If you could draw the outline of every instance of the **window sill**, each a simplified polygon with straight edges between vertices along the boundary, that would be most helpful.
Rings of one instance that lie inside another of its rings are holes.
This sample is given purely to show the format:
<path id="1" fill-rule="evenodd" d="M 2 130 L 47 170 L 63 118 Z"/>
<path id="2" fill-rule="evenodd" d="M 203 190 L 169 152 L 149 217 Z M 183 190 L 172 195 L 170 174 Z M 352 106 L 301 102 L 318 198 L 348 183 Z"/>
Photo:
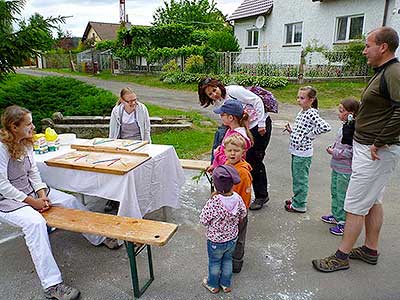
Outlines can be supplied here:
<path id="1" fill-rule="evenodd" d="M 303 45 L 300 43 L 296 43 L 292 44 L 283 44 L 282 47 L 300 47 Z"/>
<path id="2" fill-rule="evenodd" d="M 249 46 L 245 47 L 245 49 L 257 49 L 260 47 L 256 46 Z"/>
<path id="3" fill-rule="evenodd" d="M 363 40 L 357 39 L 353 39 L 351 40 L 337 41 L 333 42 L 333 45 L 346 45 L 353 42 L 360 42 Z"/>

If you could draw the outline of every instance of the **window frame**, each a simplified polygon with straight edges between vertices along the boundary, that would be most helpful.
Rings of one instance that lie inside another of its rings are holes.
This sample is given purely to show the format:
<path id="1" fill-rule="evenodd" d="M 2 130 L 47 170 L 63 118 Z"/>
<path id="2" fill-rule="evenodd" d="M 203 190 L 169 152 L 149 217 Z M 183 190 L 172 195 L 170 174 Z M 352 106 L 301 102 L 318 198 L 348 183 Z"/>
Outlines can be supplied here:
<path id="1" fill-rule="evenodd" d="M 295 46 L 302 45 L 303 39 L 303 21 L 299 21 L 301 22 L 296 22 L 284 24 L 284 45 L 291 46 Z M 301 37 L 300 41 L 295 41 L 296 30 L 296 25 L 301 25 Z M 291 38 L 290 42 L 287 41 L 289 28 L 290 27 L 292 32 L 291 34 Z"/>
<path id="2" fill-rule="evenodd" d="M 363 34 L 364 34 L 365 24 L 365 16 L 364 12 L 359 14 L 347 15 L 341 16 L 337 16 L 336 18 L 334 36 L 334 42 L 337 43 L 348 43 L 353 41 L 357 41 L 361 39 Z M 351 20 L 354 19 L 359 18 L 362 17 L 362 23 L 361 34 L 360 38 L 354 39 L 350 39 Z M 344 40 L 340 40 L 338 39 L 339 29 L 339 20 L 343 18 L 346 18 L 347 22 L 346 27 L 345 38 Z"/>
<path id="3" fill-rule="evenodd" d="M 247 35 L 246 42 L 246 48 L 258 48 L 260 43 L 260 30 L 255 28 L 251 28 L 246 30 Z M 257 32 L 257 44 L 254 43 L 255 37 L 255 32 Z M 251 45 L 249 45 L 249 35 L 251 32 Z"/>

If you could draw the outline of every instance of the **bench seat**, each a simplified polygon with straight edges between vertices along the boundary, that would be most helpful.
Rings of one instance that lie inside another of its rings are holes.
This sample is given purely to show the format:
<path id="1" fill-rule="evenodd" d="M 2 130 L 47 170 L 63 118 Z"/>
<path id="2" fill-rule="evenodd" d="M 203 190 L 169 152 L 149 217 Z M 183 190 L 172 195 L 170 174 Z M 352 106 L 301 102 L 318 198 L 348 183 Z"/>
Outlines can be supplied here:
<path id="1" fill-rule="evenodd" d="M 208 161 L 198 160 L 180 159 L 180 161 L 182 168 L 186 169 L 197 170 L 205 170 L 209 165 L 210 167 L 210 162 Z"/>
<path id="2" fill-rule="evenodd" d="M 133 291 L 136 298 L 140 297 L 148 287 L 154 279 L 153 265 L 151 253 L 151 245 L 158 246 L 164 246 L 171 238 L 177 230 L 178 226 L 174 224 L 150 220 L 131 218 L 87 211 L 78 210 L 56 206 L 53 206 L 42 214 L 49 226 L 75 232 L 92 234 L 124 240 L 130 263 Z M 150 279 L 140 288 L 136 261 L 136 257 L 146 248 L 147 251 Z"/>

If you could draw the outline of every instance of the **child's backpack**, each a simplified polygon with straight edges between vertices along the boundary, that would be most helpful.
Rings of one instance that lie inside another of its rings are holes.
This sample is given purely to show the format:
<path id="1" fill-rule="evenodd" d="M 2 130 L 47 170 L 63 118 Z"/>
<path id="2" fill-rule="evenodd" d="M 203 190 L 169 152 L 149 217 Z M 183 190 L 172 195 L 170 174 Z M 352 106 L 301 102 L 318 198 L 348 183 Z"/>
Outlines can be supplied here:
<path id="1" fill-rule="evenodd" d="M 255 94 L 261 98 L 264 104 L 265 110 L 267 112 L 278 113 L 278 103 L 272 93 L 265 89 L 259 86 L 250 86 L 245 88 Z"/>

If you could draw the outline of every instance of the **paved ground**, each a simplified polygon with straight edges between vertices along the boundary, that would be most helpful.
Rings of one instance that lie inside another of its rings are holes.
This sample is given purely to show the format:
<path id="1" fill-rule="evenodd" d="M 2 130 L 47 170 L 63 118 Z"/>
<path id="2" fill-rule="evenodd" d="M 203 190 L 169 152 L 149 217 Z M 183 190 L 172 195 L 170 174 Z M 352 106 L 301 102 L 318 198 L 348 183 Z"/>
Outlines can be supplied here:
<path id="1" fill-rule="evenodd" d="M 203 228 L 198 222 L 198 215 L 209 194 L 209 187 L 205 179 L 196 185 L 190 178 L 197 172 L 186 172 L 187 180 L 180 197 L 182 205 L 181 209 L 171 211 L 167 220 L 180 225 L 177 233 L 167 246 L 154 249 L 155 274 L 156 279 L 141 299 L 171 300 L 180 299 L 248 299 L 295 300 L 329 299 L 391 300 L 400 299 L 400 288 L 398 275 L 400 271 L 399 206 L 397 200 L 400 191 L 398 170 L 386 191 L 385 202 L 385 221 L 382 231 L 381 256 L 378 265 L 371 266 L 359 261 L 352 261 L 350 270 L 328 274 L 323 274 L 312 270 L 311 259 L 329 255 L 335 250 L 341 238 L 330 235 L 328 231 L 329 226 L 319 220 L 320 215 L 329 212 L 330 203 L 329 192 L 330 177 L 329 158 L 323 149 L 332 142 L 339 123 L 332 111 L 321 111 L 322 115 L 334 126 L 333 132 L 322 136 L 316 140 L 310 180 L 309 211 L 305 214 L 289 214 L 283 210 L 283 201 L 291 195 L 290 157 L 287 151 L 288 136 L 281 133 L 285 120 L 291 120 L 299 108 L 283 105 L 279 115 L 273 115 L 274 129 L 266 160 L 270 182 L 270 192 L 271 200 L 267 207 L 257 212 L 250 212 L 245 261 L 242 272 L 234 276 L 233 291 L 230 295 L 210 295 L 200 284 L 207 271 L 207 258 Z M 82 299 L 133 299 L 127 256 L 124 249 L 113 251 L 100 247 L 92 247 L 78 234 L 58 230 L 51 235 L 53 251 L 62 270 L 66 282 L 78 287 L 82 292 Z M 0 260 L 1 270 L 0 291 L 1 299 L 43 299 L 36 275 L 22 237 L 12 238 L 19 231 L 0 223 Z M 183 93 L 190 104 L 195 108 L 195 94 Z M 150 95 L 156 90 L 162 95 L 165 91 L 140 87 L 144 96 L 148 90 Z M 103 203 L 92 201 L 90 205 L 100 209 Z M 140 258 L 141 270 L 145 271 L 145 259 Z M 121 83 L 106 83 L 113 86 Z"/>

